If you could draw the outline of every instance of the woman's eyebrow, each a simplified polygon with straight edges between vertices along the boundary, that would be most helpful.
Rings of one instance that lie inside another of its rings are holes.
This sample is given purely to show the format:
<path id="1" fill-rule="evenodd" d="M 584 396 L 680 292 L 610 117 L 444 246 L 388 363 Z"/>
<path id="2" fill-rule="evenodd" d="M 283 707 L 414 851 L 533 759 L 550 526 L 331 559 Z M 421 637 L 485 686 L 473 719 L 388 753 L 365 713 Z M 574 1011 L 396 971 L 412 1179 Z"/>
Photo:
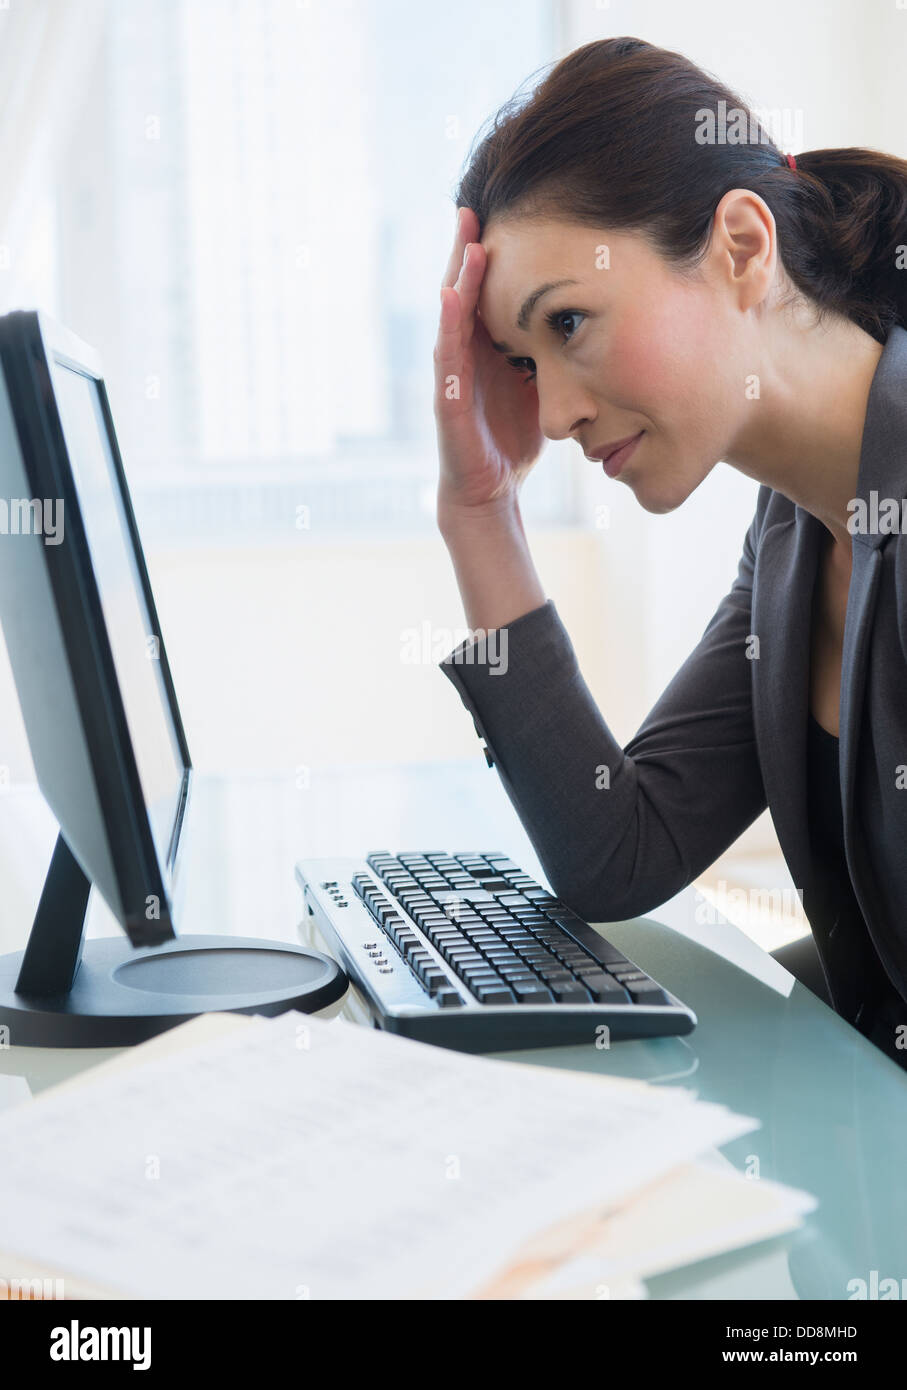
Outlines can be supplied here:
<path id="1" fill-rule="evenodd" d="M 571 279 L 565 279 L 554 282 L 549 282 L 537 288 L 527 296 L 522 305 L 516 319 L 516 326 L 524 332 L 528 329 L 532 313 L 538 301 L 545 295 L 555 289 L 568 285 L 576 285 L 578 281 Z M 508 353 L 515 351 L 505 343 L 493 341 L 492 346 L 500 352 Z"/>

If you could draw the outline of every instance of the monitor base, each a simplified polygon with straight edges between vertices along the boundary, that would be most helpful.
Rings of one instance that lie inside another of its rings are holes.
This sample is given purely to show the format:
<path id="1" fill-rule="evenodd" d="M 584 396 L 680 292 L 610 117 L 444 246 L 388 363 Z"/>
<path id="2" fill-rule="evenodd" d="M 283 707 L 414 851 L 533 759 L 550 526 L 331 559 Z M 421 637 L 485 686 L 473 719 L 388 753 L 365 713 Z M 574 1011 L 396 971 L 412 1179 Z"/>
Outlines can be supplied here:
<path id="1" fill-rule="evenodd" d="M 98 938 L 83 942 L 82 957 L 69 992 L 51 997 L 15 992 L 25 951 L 0 956 L 0 1045 L 44 1047 L 110 1047 L 134 1045 L 206 1012 L 223 1011 L 274 1016 L 292 1008 L 310 1014 L 340 999 L 349 984 L 343 969 L 325 954 L 293 944 L 255 938 L 201 935 L 180 937 L 157 948 L 136 950 L 125 937 Z"/>

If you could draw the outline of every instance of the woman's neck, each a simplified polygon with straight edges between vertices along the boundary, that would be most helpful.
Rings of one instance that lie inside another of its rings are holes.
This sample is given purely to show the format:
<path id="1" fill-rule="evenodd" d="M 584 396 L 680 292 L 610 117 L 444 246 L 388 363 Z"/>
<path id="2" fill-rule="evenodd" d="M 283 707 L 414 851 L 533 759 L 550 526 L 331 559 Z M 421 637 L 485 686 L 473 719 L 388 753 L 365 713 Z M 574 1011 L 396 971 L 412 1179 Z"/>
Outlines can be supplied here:
<path id="1" fill-rule="evenodd" d="M 856 496 L 863 432 L 870 386 L 884 347 L 852 322 L 836 319 L 819 327 L 774 326 L 760 354 L 763 369 L 759 372 L 760 393 L 731 448 L 726 461 L 746 475 L 778 491 L 817 517 L 850 552 L 851 541 L 848 502 Z"/>

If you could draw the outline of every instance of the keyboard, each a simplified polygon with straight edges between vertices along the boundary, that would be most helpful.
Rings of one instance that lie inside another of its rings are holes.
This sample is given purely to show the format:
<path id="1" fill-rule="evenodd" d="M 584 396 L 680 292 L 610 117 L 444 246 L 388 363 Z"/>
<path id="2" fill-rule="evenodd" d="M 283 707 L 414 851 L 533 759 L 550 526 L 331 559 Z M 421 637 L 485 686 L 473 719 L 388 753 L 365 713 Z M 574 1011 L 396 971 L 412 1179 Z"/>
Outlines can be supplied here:
<path id="1" fill-rule="evenodd" d="M 375 852 L 360 860 L 304 860 L 295 866 L 306 912 L 365 1000 L 375 1025 L 408 1037 L 470 1053 L 583 1043 L 606 1047 L 612 1040 L 686 1034 L 696 1026 L 696 1014 L 502 853 Z"/>

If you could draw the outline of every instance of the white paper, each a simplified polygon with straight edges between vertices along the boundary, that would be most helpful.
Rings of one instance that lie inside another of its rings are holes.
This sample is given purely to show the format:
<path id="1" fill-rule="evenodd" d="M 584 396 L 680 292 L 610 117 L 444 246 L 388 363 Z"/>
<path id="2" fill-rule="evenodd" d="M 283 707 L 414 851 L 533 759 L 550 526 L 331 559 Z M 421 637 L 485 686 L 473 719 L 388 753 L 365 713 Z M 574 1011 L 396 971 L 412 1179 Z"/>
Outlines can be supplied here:
<path id="1" fill-rule="evenodd" d="M 587 1221 L 582 1238 L 582 1249 L 532 1286 L 530 1296 L 537 1297 L 581 1283 L 575 1274 L 581 1269 L 587 1297 L 619 1297 L 610 1290 L 631 1279 L 641 1280 L 790 1231 L 802 1224 L 802 1216 L 818 1207 L 815 1197 L 805 1192 L 766 1179 L 750 1180 L 722 1159 L 720 1166 L 708 1156 L 678 1168 L 637 1195 L 632 1201 L 604 1218 L 597 1233 L 592 1220 Z"/>
<path id="2" fill-rule="evenodd" d="M 0 1074 L 0 1113 L 31 1100 L 31 1091 L 27 1081 L 24 1077 L 17 1075 Z"/>
<path id="3" fill-rule="evenodd" d="M 0 1117 L 0 1247 L 130 1295 L 169 1298 L 341 1298 L 463 1296 L 507 1263 L 510 1254 L 542 1227 L 590 1207 L 610 1207 L 677 1164 L 759 1127 L 758 1121 L 703 1102 L 684 1090 L 471 1057 L 334 1020 L 328 1023 L 290 1012 L 272 1020 L 257 1018 L 225 1036 L 43 1097 Z"/>

